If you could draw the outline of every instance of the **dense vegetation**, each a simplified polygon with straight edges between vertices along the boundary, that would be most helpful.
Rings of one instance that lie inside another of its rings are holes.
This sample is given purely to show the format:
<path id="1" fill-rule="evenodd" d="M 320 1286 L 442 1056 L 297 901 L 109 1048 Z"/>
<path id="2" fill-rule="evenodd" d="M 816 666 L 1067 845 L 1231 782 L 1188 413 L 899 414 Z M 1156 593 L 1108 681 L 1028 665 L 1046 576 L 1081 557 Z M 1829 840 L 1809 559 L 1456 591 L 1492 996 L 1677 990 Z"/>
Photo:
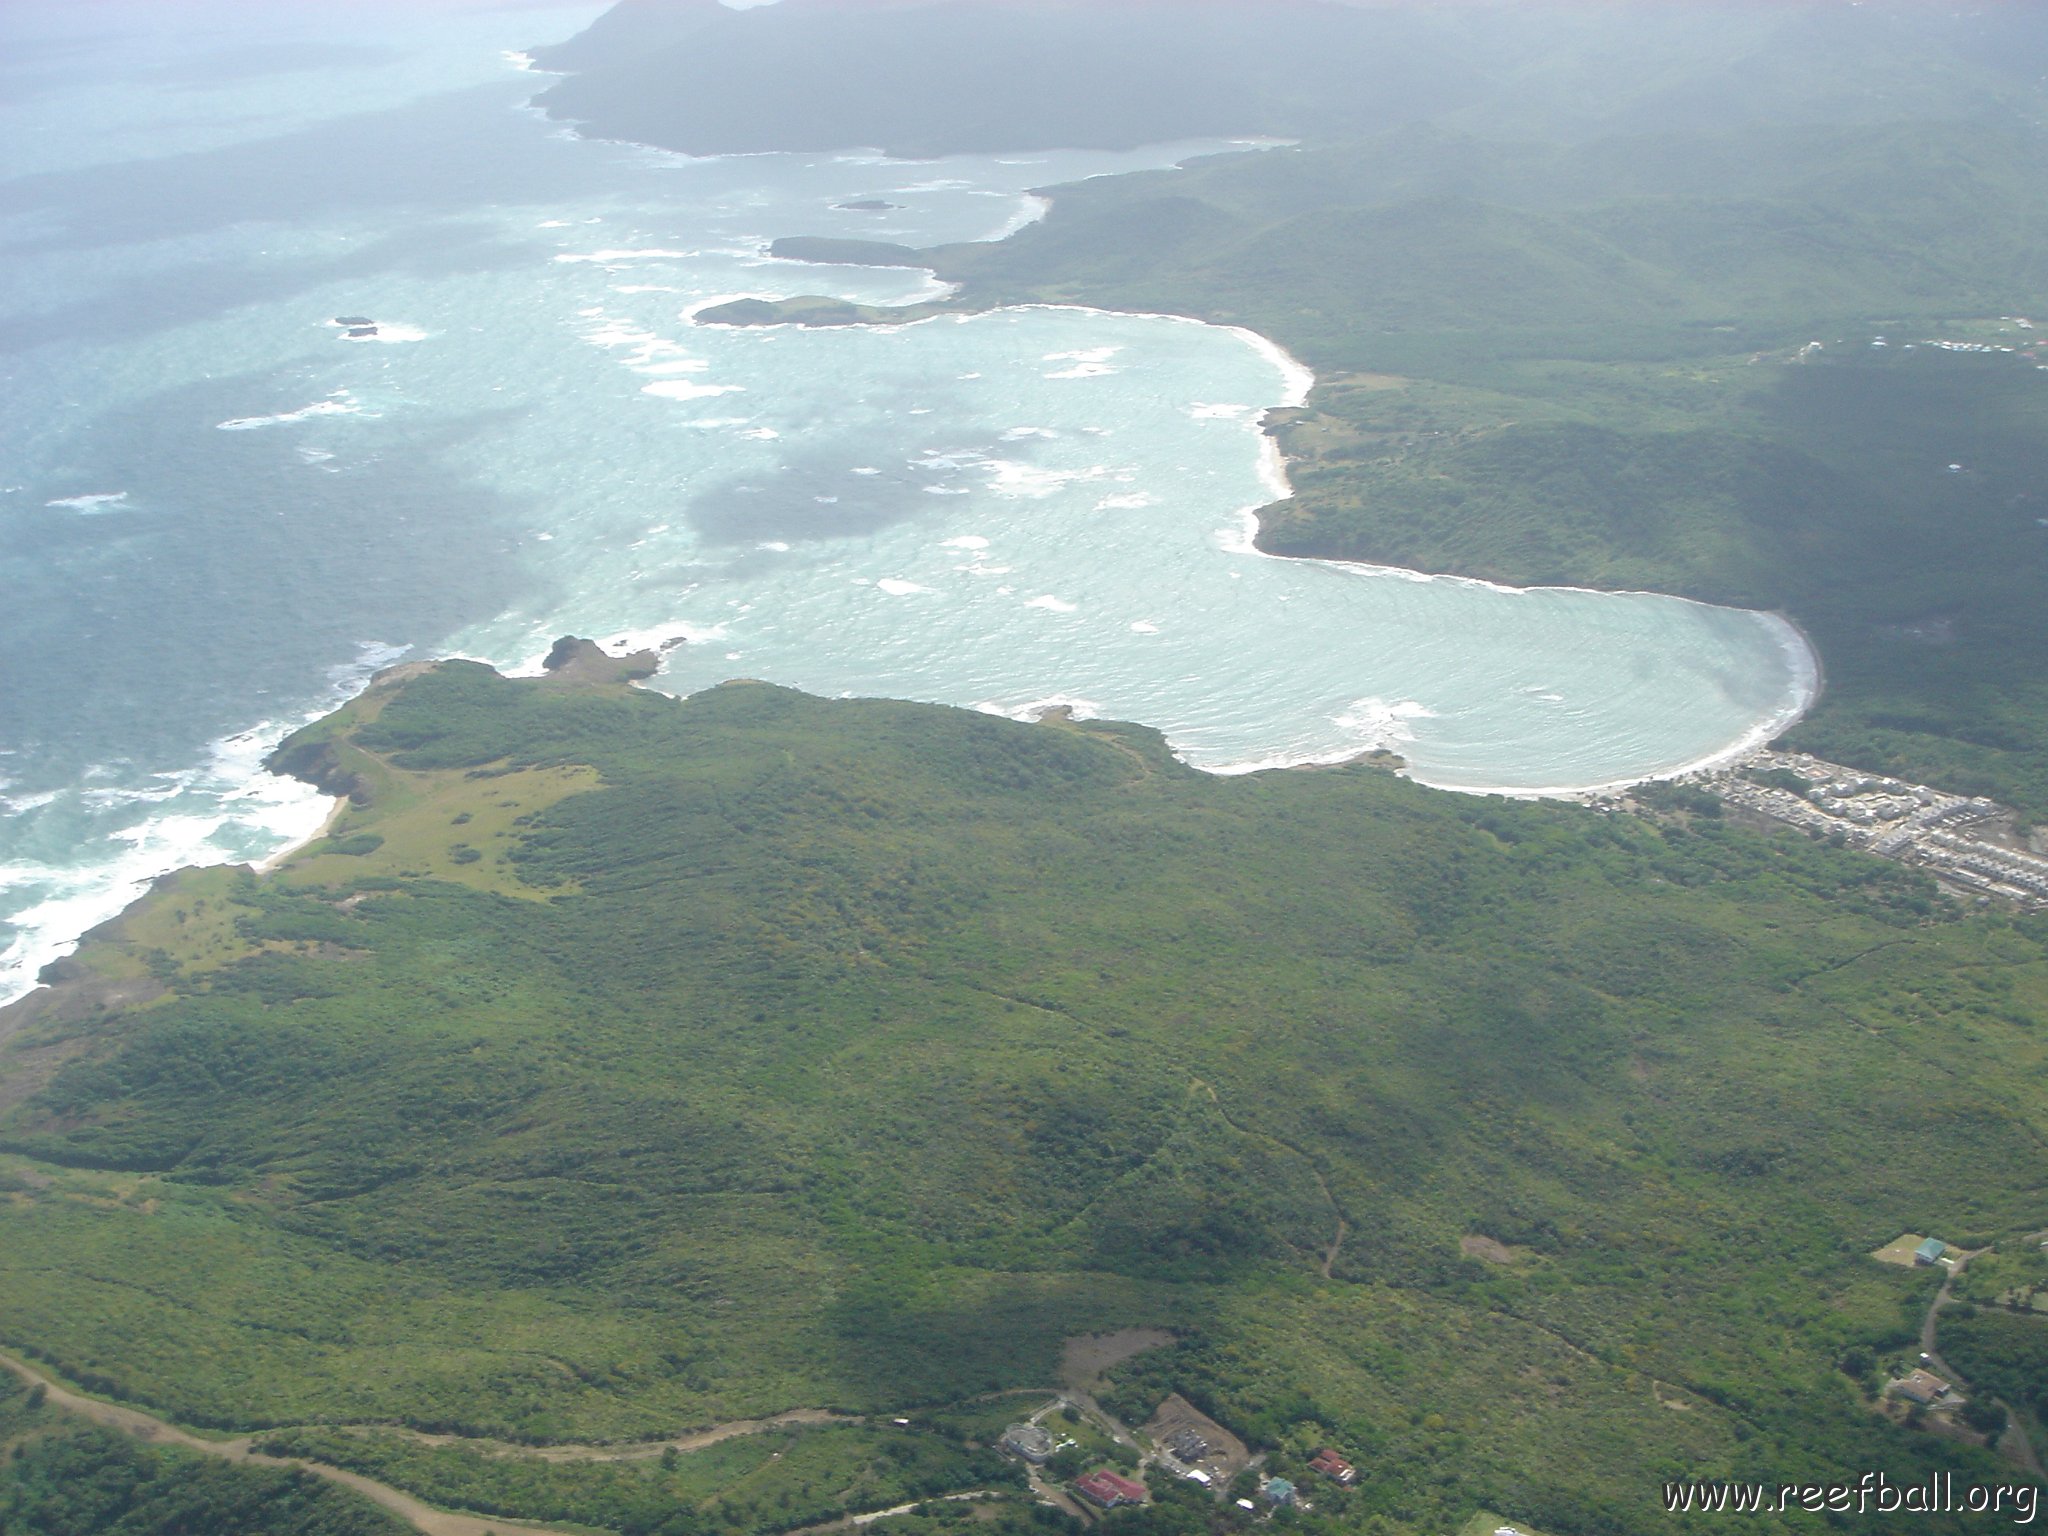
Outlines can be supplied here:
<path id="1" fill-rule="evenodd" d="M 1622 9 L 1528 0 L 1509 5 L 1419 7 L 1280 0 L 938 0 L 863 6 L 804 0 L 736 12 L 712 0 L 625 0 L 574 40 L 535 50 L 542 67 L 572 73 L 541 96 L 549 110 L 606 134 L 700 154 L 877 146 L 903 156 L 1145 144 L 1255 134 L 1328 140 L 1359 136 L 1425 118 L 1500 132 L 1532 128 L 1575 136 L 1620 126 L 1665 131 L 1756 120 L 1858 124 L 1888 115 L 1950 116 L 1958 99 L 2021 110 L 2036 100 L 2048 42 L 2022 5 L 1953 13 L 1899 0 L 1837 5 L 1757 6 L 1724 0 Z"/>
<path id="2" fill-rule="evenodd" d="M 1828 756 L 2048 811 L 2048 637 L 2037 620 L 2048 594 L 2048 352 L 2020 318 L 2042 287 L 2048 181 L 2035 128 L 1979 121 L 1855 131 L 1769 125 L 1550 146 L 1412 129 L 1362 144 L 1257 155 L 1062 189 L 1050 220 L 1003 243 L 931 253 L 972 304 L 1035 296 L 1184 312 L 1252 326 L 1293 349 L 1322 374 L 1309 408 L 1274 424 L 1294 464 L 1295 498 L 1268 512 L 1261 544 L 1279 552 L 1355 558 L 1516 582 L 1650 589 L 1790 612 L 1814 637 L 1830 674 L 1827 699 L 1792 739 Z"/>
<path id="3" fill-rule="evenodd" d="M 7 1536 L 399 1536 L 410 1528 L 354 1495 L 300 1470 L 226 1465 L 187 1451 L 148 1447 L 118 1433 L 73 1420 L 0 1371 L 0 1532 Z"/>
<path id="4" fill-rule="evenodd" d="M 1839 1360 L 1907 1345 L 1934 1278 L 1863 1257 L 1906 1228 L 1981 1242 L 2039 1225 L 2048 925 L 1988 915 L 1956 920 L 1918 876 L 1869 859 L 1675 813 L 1667 824 L 1433 793 L 1367 768 L 1218 780 L 1179 767 L 1153 735 L 731 685 L 682 703 L 617 687 L 516 683 L 460 662 L 378 690 L 289 747 L 292 761 L 352 780 L 365 802 L 278 877 L 209 871 L 174 884 L 86 951 L 77 988 L 142 976 L 168 993 L 139 1011 L 47 1010 L 0 1059 L 0 1079 L 36 1089 L 0 1126 L 0 1338 L 87 1384 L 203 1426 L 386 1422 L 525 1440 L 636 1438 L 797 1406 L 897 1412 L 1052 1379 L 1063 1336 L 1133 1324 L 1170 1326 L 1184 1343 L 1137 1360 L 1112 1395 L 1129 1407 L 1176 1386 L 1289 1463 L 1328 1440 L 1351 1447 L 1369 1476 L 1312 1518 L 1335 1529 L 1441 1530 L 1495 1507 L 1569 1534 L 1644 1529 L 1662 1477 L 1991 1464 L 1873 1414 Z M 800 1441 L 827 1469 L 764 1506 L 731 1493 L 685 1499 L 658 1464 L 572 1469 L 356 1438 L 353 1454 L 419 1491 L 627 1529 L 672 1495 L 716 1525 L 768 1530 L 849 1490 L 978 1485 L 969 1451 L 832 1429 Z"/>

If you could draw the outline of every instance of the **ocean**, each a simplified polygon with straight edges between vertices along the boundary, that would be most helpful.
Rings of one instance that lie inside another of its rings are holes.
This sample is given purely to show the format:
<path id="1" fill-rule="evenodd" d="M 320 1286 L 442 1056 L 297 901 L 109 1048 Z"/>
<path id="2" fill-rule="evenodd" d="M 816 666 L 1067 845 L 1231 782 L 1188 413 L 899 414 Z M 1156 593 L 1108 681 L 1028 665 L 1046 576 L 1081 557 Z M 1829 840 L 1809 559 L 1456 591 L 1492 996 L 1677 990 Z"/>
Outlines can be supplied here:
<path id="1" fill-rule="evenodd" d="M 803 266 L 764 254 L 778 235 L 841 235 L 918 244 L 997 237 L 1043 212 L 1028 189 L 1248 147 L 1224 143 L 908 163 L 857 152 L 698 159 L 582 138 L 524 105 L 540 85 L 520 50 L 573 34 L 603 5 L 139 3 L 133 0 L 13 0 L 0 11 L 0 378 L 0 1002 L 160 874 L 185 864 L 260 859 L 319 825 L 323 801 L 260 770 L 267 748 L 397 659 L 459 654 L 529 670 L 559 634 L 673 647 L 654 686 L 683 694 L 741 675 L 835 696 L 888 695 L 1029 716 L 1051 704 L 1157 726 L 1192 765 L 1224 774 L 1396 750 L 1425 783 L 1477 792 L 1564 793 L 1672 772 L 1777 733 L 1811 698 L 1814 660 L 1782 621 L 1653 595 L 1533 590 L 1264 556 L 1251 547 L 1255 508 L 1285 491 L 1260 414 L 1303 397 L 1307 374 L 1259 337 L 1180 319 L 1044 307 L 843 331 L 698 326 L 691 313 L 720 298 L 818 293 L 889 305 L 939 292 L 922 270 Z"/>

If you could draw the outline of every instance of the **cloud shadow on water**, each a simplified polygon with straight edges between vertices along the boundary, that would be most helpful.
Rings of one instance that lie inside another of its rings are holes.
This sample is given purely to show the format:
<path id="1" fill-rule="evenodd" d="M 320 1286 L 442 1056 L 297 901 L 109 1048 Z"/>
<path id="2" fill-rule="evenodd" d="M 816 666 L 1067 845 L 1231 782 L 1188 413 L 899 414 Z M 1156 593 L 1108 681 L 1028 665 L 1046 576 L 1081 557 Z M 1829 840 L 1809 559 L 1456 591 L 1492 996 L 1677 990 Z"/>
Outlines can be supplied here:
<path id="1" fill-rule="evenodd" d="M 281 380 L 262 375 L 194 383 L 146 398 L 81 425 L 55 455 L 68 469 L 6 497 L 0 525 L 0 590 L 35 594 L 0 611 L 0 654 L 35 659 L 0 692 L 0 736 L 46 770 L 166 749 L 194 750 L 229 720 L 251 722 L 319 697 L 325 676 L 369 641 L 433 649 L 461 627 L 492 617 L 515 601 L 546 600 L 516 552 L 520 531 L 541 516 L 455 468 L 456 452 L 488 423 L 478 418 L 413 425 L 401 419 L 324 419 L 316 439 L 307 424 L 222 433 L 214 425 Z M 42 503 L 79 489 L 128 497 L 93 516 Z M 298 450 L 316 440 L 335 457 L 312 463 Z"/>
<path id="2" fill-rule="evenodd" d="M 472 223 L 443 221 L 369 244 L 331 260 L 262 264 L 245 261 L 194 263 L 159 269 L 109 284 L 67 304 L 0 319 L 0 355 L 46 346 L 132 342 L 169 329 L 211 320 L 245 307 L 280 302 L 338 283 L 400 275 L 428 279 L 517 269 L 532 263 L 531 251 L 498 239 L 492 230 Z"/>
<path id="3" fill-rule="evenodd" d="M 274 137 L 194 152 L 25 176 L 0 183 L 0 203 L 14 216 L 37 216 L 39 230 L 13 241 L 10 249 L 26 254 L 187 237 L 245 223 L 316 224 L 326 220 L 380 215 L 452 217 L 470 209 L 536 204 L 603 193 L 607 161 L 585 146 L 551 139 L 534 123 L 529 133 L 510 122 L 522 88 L 493 84 L 444 94 L 394 109 L 337 118 Z"/>

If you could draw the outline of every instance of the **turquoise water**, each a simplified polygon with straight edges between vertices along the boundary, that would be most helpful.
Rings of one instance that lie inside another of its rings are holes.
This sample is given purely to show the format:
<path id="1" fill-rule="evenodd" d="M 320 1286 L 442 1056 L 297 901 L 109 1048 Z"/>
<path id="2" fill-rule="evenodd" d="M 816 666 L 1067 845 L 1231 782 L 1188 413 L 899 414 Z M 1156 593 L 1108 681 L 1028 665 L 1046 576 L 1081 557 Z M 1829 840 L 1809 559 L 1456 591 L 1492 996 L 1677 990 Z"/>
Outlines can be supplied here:
<path id="1" fill-rule="evenodd" d="M 0 998 L 166 868 L 264 855 L 318 823 L 318 797 L 259 773 L 266 746 L 395 658 L 456 652 L 527 667 L 565 631 L 636 643 L 681 639 L 655 685 L 681 692 L 748 675 L 824 693 L 905 696 L 1027 715 L 1051 702 L 1158 726 L 1192 764 L 1224 773 L 1393 748 L 1430 784 L 1523 793 L 1573 790 L 1672 771 L 1781 728 L 1811 691 L 1811 658 L 1777 620 L 1652 596 L 1530 591 L 1259 556 L 1249 512 L 1281 489 L 1257 417 L 1301 396 L 1306 376 L 1258 338 L 1176 319 L 1039 308 L 887 328 L 731 330 L 694 325 L 690 312 L 719 297 L 824 292 L 886 304 L 931 293 L 922 271 L 800 267 L 762 254 L 776 235 L 851 234 L 916 243 L 993 237 L 1035 212 L 1025 189 L 1227 146 L 895 164 L 859 154 L 697 160 L 580 139 L 520 106 L 538 82 L 507 54 L 572 32 L 600 7 L 292 7 L 27 4 L 0 12 L 4 410 L 0 438 Z M 334 319 L 370 316 L 377 336 L 350 340 Z"/>

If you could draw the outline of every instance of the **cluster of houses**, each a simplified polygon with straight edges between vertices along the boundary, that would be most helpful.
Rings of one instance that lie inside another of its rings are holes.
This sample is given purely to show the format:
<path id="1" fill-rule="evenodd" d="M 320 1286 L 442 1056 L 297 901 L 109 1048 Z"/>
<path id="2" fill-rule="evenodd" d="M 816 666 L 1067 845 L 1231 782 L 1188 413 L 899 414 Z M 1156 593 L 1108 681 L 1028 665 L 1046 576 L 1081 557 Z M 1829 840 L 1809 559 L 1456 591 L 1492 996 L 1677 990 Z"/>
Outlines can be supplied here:
<path id="1" fill-rule="evenodd" d="M 1702 774 L 1700 781 L 1732 806 L 1923 869 L 1954 888 L 2032 909 L 2048 906 L 2048 859 L 2021 847 L 2010 835 L 2012 812 L 1992 800 L 1950 794 L 1925 786 L 1867 774 L 1805 754 L 1760 750 L 1739 764 Z M 1789 786 L 1797 781 L 1809 786 L 1801 793 Z"/>
<path id="2" fill-rule="evenodd" d="M 1358 1481 L 1357 1469 L 1334 1448 L 1324 1447 L 1317 1450 L 1308 1463 L 1310 1470 L 1347 1488 Z M 1296 1484 L 1283 1477 L 1274 1476 L 1265 1479 L 1261 1485 L 1261 1495 L 1268 1504 L 1274 1507 L 1292 1506 L 1300 1502 L 1300 1492 Z M 1249 1501 L 1240 1500 L 1241 1507 L 1249 1507 Z"/>
<path id="3" fill-rule="evenodd" d="M 1162 1438 L 1155 1456 L 1163 1466 L 1205 1486 L 1212 1486 L 1217 1478 L 1197 1465 L 1220 1451 L 1199 1429 L 1183 1425 Z M 1104 1467 L 1074 1479 L 1069 1486 L 1076 1497 L 1103 1512 L 1146 1502 L 1149 1493 L 1143 1482 Z M 1000 1439 L 1001 1447 L 1034 1467 L 1046 1465 L 1061 1447 L 1052 1433 L 1036 1421 L 1009 1425 Z M 1334 1447 L 1322 1447 L 1308 1460 L 1309 1471 L 1347 1488 L 1358 1482 L 1358 1470 Z M 1296 1484 L 1283 1476 L 1264 1477 L 1259 1484 L 1260 1499 L 1268 1508 L 1305 1507 Z M 1255 1511 L 1261 1506 L 1251 1498 L 1238 1498 L 1235 1504 L 1245 1511 Z"/>

